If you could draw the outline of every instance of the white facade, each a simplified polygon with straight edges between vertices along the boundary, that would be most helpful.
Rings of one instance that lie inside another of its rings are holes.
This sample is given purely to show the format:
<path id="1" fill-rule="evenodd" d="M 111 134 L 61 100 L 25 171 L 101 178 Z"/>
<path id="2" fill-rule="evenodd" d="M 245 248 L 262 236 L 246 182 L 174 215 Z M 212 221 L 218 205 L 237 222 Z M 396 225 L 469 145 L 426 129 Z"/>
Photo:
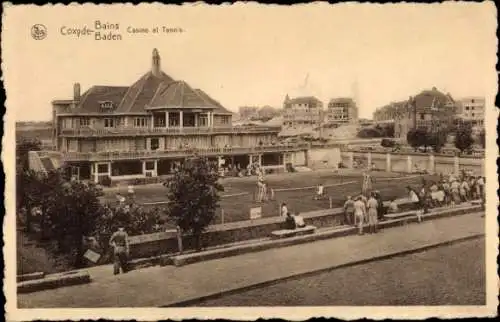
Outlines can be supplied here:
<path id="1" fill-rule="evenodd" d="M 468 98 L 463 98 L 459 100 L 461 107 L 458 116 L 465 120 L 472 121 L 477 125 L 482 126 L 484 125 L 485 111 L 485 97 L 466 97 Z"/>

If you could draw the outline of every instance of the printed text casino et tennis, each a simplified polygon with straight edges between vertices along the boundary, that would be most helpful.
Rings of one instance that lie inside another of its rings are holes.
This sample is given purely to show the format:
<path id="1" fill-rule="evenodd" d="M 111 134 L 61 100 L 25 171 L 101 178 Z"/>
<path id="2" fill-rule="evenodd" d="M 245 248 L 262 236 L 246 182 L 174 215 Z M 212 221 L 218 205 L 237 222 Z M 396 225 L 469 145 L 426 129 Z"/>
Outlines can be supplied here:
<path id="1" fill-rule="evenodd" d="M 113 23 L 96 20 L 91 28 L 87 25 L 79 26 L 67 26 L 65 25 L 60 27 L 60 34 L 64 36 L 79 38 L 89 36 L 93 36 L 95 40 L 122 40 L 123 38 L 122 32 L 129 35 L 164 34 L 175 33 L 182 33 L 186 30 L 177 27 L 159 26 L 153 26 L 149 27 L 141 26 L 131 26 L 129 25 L 124 28 L 118 23 Z"/>

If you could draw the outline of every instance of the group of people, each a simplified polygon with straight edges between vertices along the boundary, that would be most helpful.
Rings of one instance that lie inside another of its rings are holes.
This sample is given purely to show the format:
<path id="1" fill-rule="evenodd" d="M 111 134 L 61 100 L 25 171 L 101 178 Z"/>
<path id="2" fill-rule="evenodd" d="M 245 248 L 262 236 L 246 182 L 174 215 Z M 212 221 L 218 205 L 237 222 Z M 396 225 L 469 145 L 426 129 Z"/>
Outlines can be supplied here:
<path id="1" fill-rule="evenodd" d="M 379 191 L 373 191 L 368 194 L 368 199 L 363 193 L 355 197 L 348 196 L 347 200 L 344 204 L 344 224 L 358 226 L 358 234 L 364 234 L 363 228 L 366 223 L 368 224 L 368 233 L 378 233 L 378 223 L 383 217 L 385 210 L 382 198 Z M 396 205 L 396 209 L 388 208 L 397 211 L 397 205 L 393 199 L 390 203 Z"/>
<path id="2" fill-rule="evenodd" d="M 303 217 L 298 213 L 292 214 L 292 213 L 288 211 L 288 208 L 286 202 L 281 203 L 281 216 L 285 218 L 284 225 L 284 229 L 286 229 L 293 230 L 297 228 L 302 228 L 306 226 Z"/>
<path id="3" fill-rule="evenodd" d="M 419 191 L 416 190 L 409 186 L 407 188 L 410 198 L 414 205 L 414 208 L 423 210 L 425 214 L 430 208 L 455 205 L 473 200 L 481 200 L 484 205 L 485 197 L 485 178 L 482 176 L 476 176 L 463 172 L 458 176 L 450 175 L 447 180 L 442 177 L 437 181 L 433 181 L 428 183 L 424 181 Z"/>

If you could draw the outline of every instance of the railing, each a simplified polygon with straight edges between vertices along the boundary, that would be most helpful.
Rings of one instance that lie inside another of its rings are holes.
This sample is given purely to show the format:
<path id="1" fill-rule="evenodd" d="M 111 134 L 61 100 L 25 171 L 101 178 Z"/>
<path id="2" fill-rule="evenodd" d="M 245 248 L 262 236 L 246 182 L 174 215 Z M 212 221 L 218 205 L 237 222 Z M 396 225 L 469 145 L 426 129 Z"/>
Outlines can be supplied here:
<path id="1" fill-rule="evenodd" d="M 76 136 L 99 136 L 130 135 L 168 134 L 208 134 L 231 133 L 250 133 L 273 132 L 279 132 L 282 128 L 278 126 L 258 126 L 238 127 L 233 127 L 166 127 L 139 128 L 131 127 L 121 127 L 97 129 L 88 127 L 87 128 L 63 129 L 60 131 L 61 135 Z"/>
<path id="2" fill-rule="evenodd" d="M 203 148 L 162 150 L 150 151 L 127 151 L 105 152 L 66 152 L 62 153 L 62 161 L 100 161 L 123 160 L 135 159 L 139 158 L 144 159 L 153 158 L 168 157 L 172 158 L 179 157 L 185 157 L 194 154 L 205 156 L 216 156 L 226 154 L 248 154 L 270 152 L 282 152 L 302 150 L 310 148 L 308 144 L 300 144 L 296 145 L 279 145 L 252 147 L 230 147 L 220 148 L 216 147 L 210 148 Z"/>

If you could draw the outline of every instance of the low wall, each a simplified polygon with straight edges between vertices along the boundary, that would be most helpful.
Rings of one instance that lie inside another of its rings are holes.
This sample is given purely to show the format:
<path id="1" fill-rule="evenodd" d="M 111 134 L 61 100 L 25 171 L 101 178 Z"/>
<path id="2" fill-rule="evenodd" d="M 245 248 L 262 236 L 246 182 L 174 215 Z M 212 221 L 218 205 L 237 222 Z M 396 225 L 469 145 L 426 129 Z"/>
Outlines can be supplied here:
<path id="1" fill-rule="evenodd" d="M 281 229 L 284 221 L 282 217 L 269 217 L 256 220 L 250 220 L 210 226 L 206 233 L 204 233 L 202 240 L 204 247 L 212 247 L 255 239 L 268 238 L 272 231 Z M 174 253 L 178 252 L 178 244 L 175 230 L 157 233 L 130 237 L 130 254 L 131 258 L 141 258 L 158 256 L 162 254 Z M 335 208 L 303 213 L 302 215 L 306 224 L 315 226 L 318 228 L 329 228 L 341 225 L 344 217 L 344 213 L 342 208 Z M 183 246 L 184 250 L 190 250 L 194 249 L 194 241 L 192 236 L 187 235 L 183 237 Z M 402 211 L 406 211 L 411 203 L 406 199 L 401 199 L 397 201 Z"/>
<path id="2" fill-rule="evenodd" d="M 314 169 L 333 168 L 337 167 L 339 163 L 342 159 L 341 158 L 341 153 L 340 149 L 337 145 L 336 147 L 311 147 L 307 152 L 307 166 Z"/>
<path id="3" fill-rule="evenodd" d="M 407 153 L 361 152 L 363 151 L 342 151 L 340 158 L 344 166 L 348 168 L 367 168 L 368 164 L 372 164 L 377 169 L 390 172 L 395 172 L 410 173 L 420 171 L 426 171 L 430 173 L 457 174 L 463 170 L 470 171 L 476 175 L 484 175 L 484 158 L 476 156 L 466 156 L 460 157 L 451 155 L 439 154 Z"/>

